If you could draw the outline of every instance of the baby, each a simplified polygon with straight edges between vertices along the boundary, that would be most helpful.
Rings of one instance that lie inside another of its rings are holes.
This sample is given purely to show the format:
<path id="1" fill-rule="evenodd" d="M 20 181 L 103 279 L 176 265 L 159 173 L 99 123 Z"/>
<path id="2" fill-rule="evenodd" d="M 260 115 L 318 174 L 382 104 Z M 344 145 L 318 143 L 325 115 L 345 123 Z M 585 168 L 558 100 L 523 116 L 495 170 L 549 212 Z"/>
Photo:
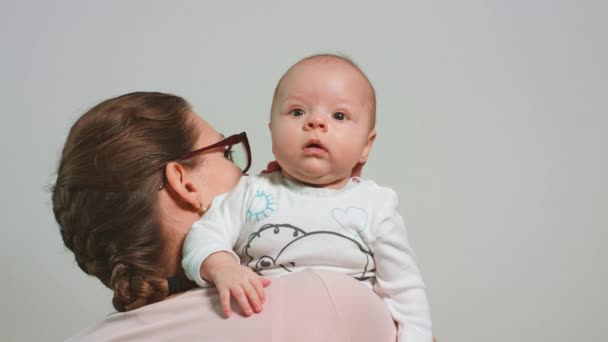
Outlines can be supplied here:
<path id="1" fill-rule="evenodd" d="M 234 190 L 215 199 L 206 214 L 194 224 L 185 241 L 183 264 L 187 276 L 202 286 L 208 286 L 207 280 L 218 288 L 224 313 L 230 315 L 230 295 L 234 297 L 247 315 L 260 311 L 264 300 L 263 288 L 271 281 L 261 276 L 278 276 L 308 268 L 324 269 L 348 274 L 370 287 L 384 300 L 397 324 L 399 341 L 432 341 L 430 312 L 422 279 L 407 237 L 406 228 L 399 213 L 396 193 L 371 181 L 352 176 L 367 160 L 375 138 L 375 92 L 369 80 L 354 63 L 342 57 L 331 55 L 317 55 L 300 61 L 290 68 L 278 82 L 272 103 L 270 127 L 274 155 L 281 169 L 271 174 L 242 177 Z"/>

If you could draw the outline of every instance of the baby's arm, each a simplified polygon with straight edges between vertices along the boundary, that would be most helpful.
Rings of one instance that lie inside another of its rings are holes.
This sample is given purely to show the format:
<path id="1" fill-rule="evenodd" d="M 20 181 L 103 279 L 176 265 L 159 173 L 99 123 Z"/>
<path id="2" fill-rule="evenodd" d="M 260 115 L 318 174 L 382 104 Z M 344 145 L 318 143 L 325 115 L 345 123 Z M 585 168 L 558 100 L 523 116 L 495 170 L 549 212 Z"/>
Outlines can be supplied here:
<path id="1" fill-rule="evenodd" d="M 234 296 L 247 316 L 252 315 L 252 305 L 255 312 L 260 312 L 264 301 L 263 287 L 268 286 L 270 281 L 255 274 L 248 268 L 239 264 L 239 258 L 232 250 L 244 221 L 244 204 L 246 200 L 250 181 L 247 176 L 242 178 L 233 191 L 225 195 L 218 196 L 213 202 L 209 210 L 193 225 L 184 242 L 182 263 L 186 276 L 201 286 L 207 286 L 209 281 L 214 284 L 218 290 L 223 310 L 226 317 L 231 316 L 230 295 Z"/>
<path id="2" fill-rule="evenodd" d="M 425 287 L 419 270 L 415 262 L 415 255 L 408 241 L 406 228 L 397 208 L 398 201 L 395 192 L 390 189 L 389 211 L 383 217 L 377 232 L 377 237 L 374 243 L 374 259 L 376 263 L 376 283 L 374 287 L 375 292 L 383 298 L 398 325 L 398 342 L 428 342 L 433 341 L 431 326 L 430 310 L 425 291 Z"/>

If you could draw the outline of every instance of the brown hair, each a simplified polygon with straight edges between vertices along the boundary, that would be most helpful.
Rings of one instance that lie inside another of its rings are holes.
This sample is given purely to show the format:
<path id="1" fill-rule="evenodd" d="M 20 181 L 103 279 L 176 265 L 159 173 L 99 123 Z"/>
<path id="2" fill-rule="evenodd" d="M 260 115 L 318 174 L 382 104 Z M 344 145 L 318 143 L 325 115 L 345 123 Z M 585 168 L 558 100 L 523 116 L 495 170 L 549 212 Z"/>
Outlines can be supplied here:
<path id="1" fill-rule="evenodd" d="M 327 61 L 330 60 L 337 60 L 345 63 L 351 66 L 357 70 L 363 77 L 367 82 L 370 88 L 370 97 L 369 99 L 371 104 L 372 116 L 371 128 L 373 129 L 375 127 L 376 119 L 376 96 L 375 89 L 367 76 L 359 66 L 350 58 L 346 56 L 326 53 L 317 54 L 306 57 L 300 60 L 289 68 L 281 77 L 277 83 L 273 96 L 271 106 L 271 112 L 274 107 L 276 99 L 277 98 L 280 87 L 288 73 L 296 66 L 302 63 L 307 61 L 319 59 Z"/>
<path id="2" fill-rule="evenodd" d="M 64 244 L 74 253 L 77 264 L 83 271 L 98 278 L 102 283 L 114 291 L 113 305 L 119 311 L 127 311 L 164 299 L 168 294 L 167 274 L 163 265 L 164 240 L 156 208 L 159 188 L 162 181 L 162 168 L 165 163 L 178 158 L 193 149 L 199 133 L 190 117 L 191 107 L 184 99 L 174 95 L 150 92 L 136 92 L 103 101 L 81 116 L 72 127 L 63 148 L 57 172 L 57 179 L 52 191 L 53 212 L 58 223 Z"/>

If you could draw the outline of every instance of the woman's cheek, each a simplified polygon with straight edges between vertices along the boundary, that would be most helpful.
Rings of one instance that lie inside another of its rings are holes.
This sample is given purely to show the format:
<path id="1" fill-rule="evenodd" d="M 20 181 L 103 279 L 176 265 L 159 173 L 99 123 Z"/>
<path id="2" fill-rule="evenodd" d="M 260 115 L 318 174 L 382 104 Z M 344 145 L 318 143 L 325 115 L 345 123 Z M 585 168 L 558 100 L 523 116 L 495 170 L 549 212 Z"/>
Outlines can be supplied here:
<path id="1" fill-rule="evenodd" d="M 224 170 L 218 175 L 217 174 L 218 179 L 226 179 L 223 183 L 225 188 L 223 192 L 226 192 L 230 190 L 235 187 L 239 180 L 242 175 L 242 171 L 234 164 L 228 160 L 224 160 L 226 166 Z"/>

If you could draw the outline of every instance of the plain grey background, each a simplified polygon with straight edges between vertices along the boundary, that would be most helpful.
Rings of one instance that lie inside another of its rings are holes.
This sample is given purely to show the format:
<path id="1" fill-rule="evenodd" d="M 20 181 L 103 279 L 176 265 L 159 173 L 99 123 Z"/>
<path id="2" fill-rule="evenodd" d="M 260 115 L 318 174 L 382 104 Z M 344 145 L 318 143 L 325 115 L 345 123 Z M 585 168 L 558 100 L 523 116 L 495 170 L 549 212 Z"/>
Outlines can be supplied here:
<path id="1" fill-rule="evenodd" d="M 2 165 L 1 220 L 0 341 L 59 341 L 111 313 L 111 294 L 100 282 L 81 272 L 62 243 L 52 215 L 48 187 L 54 180 L 59 153 L 71 123 L 88 108 L 105 98 L 137 90 L 169 91 L 187 97 L 199 113 L 225 134 L 247 130 L 254 150 L 254 170 L 259 170 L 272 158 L 267 123 L 272 91 L 280 75 L 300 58 L 319 52 L 341 53 L 352 57 L 370 77 L 378 92 L 378 137 L 364 175 L 396 190 L 428 289 L 436 335 L 443 341 L 606 341 L 607 288 L 608 168 L 607 154 L 608 108 L 608 4 L 604 1 L 513 0 L 509 1 L 306 1 L 2 1 L 0 7 L 0 60 L 2 119 L 0 130 Z"/>

